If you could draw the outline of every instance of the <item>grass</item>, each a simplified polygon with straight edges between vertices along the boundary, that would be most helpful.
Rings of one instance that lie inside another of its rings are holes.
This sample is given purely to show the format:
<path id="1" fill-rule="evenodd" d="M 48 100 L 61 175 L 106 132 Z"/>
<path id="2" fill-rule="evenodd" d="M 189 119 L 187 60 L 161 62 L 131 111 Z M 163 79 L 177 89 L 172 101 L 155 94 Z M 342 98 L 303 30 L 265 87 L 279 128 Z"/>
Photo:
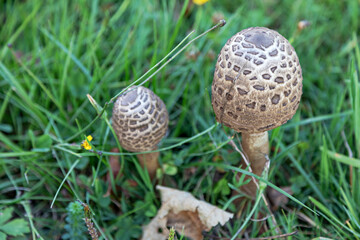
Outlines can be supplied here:
<path id="1" fill-rule="evenodd" d="M 141 226 L 149 222 L 160 206 L 159 196 L 146 173 L 138 165 L 133 155 L 123 151 L 116 155 L 111 150 L 118 146 L 109 123 L 111 115 L 111 99 L 149 70 L 185 38 L 192 29 L 196 30 L 185 43 L 215 24 L 211 18 L 220 13 L 228 23 L 194 42 L 145 84 L 164 100 L 170 115 L 169 134 L 160 144 L 162 169 L 159 181 L 164 185 L 192 192 L 196 197 L 235 212 L 235 206 L 231 201 L 230 189 L 237 184 L 233 178 L 239 162 L 240 156 L 229 144 L 222 127 L 216 124 L 211 104 L 211 85 L 216 56 L 228 38 L 242 29 L 252 26 L 265 26 L 276 30 L 291 41 L 298 54 L 303 72 L 303 96 L 297 113 L 289 123 L 271 132 L 271 163 L 268 181 L 275 187 L 291 186 L 294 199 L 274 213 L 279 229 L 284 233 L 298 232 L 288 239 L 309 239 L 317 237 L 326 237 L 334 239 L 360 239 L 360 99 L 359 0 L 283 1 L 241 1 L 237 6 L 230 0 L 209 2 L 201 6 L 183 4 L 173 1 L 50 1 L 18 1 L 0 3 L 0 131 L 0 210 L 14 206 L 14 217 L 28 220 L 31 233 L 25 238 L 58 239 L 69 232 L 65 229 L 68 204 L 79 199 L 91 208 L 94 224 L 102 237 L 108 239 L 135 239 L 141 236 Z M 262 222 L 246 221 L 247 215 L 254 209 L 246 208 L 244 216 L 211 231 L 208 235 L 231 239 L 241 226 L 249 237 L 265 237 L 277 235 L 275 228 L 259 233 Z M 90 133 L 94 138 L 92 145 L 101 155 L 81 149 L 80 144 Z M 114 157 L 119 157 L 121 172 L 107 180 L 106 175 L 111 172 L 110 160 Z M 310 22 L 311 26 L 301 31 L 297 31 L 297 23 L 304 19 Z M 94 109 L 87 97 L 88 92 L 104 109 Z M 255 211 L 267 212 L 261 200 Z M 111 196 L 106 195 L 109 185 L 112 190 Z"/>

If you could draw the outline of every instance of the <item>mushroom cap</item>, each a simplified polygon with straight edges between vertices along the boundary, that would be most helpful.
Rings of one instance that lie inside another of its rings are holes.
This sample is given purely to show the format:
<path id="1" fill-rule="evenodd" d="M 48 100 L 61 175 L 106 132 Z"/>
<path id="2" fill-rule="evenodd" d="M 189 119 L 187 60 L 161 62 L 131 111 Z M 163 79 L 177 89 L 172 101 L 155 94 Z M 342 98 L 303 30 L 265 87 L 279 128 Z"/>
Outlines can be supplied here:
<path id="1" fill-rule="evenodd" d="M 212 87 L 212 103 L 217 121 L 233 129 L 238 132 L 253 133 L 257 133 L 267 131 L 277 127 L 285 123 L 293 117 L 299 104 L 302 93 L 302 72 L 297 54 L 294 49 L 286 39 L 276 31 L 261 27 L 255 27 L 243 30 L 230 38 L 220 52 L 216 65 Z"/>
<path id="2" fill-rule="evenodd" d="M 118 97 L 113 108 L 112 125 L 116 133 L 122 147 L 127 150 L 133 152 L 150 151 L 155 149 L 157 145 L 166 133 L 168 125 L 168 113 L 165 105 L 163 101 L 149 89 L 141 86 L 135 88 L 134 86 L 128 89 L 132 90 Z"/>

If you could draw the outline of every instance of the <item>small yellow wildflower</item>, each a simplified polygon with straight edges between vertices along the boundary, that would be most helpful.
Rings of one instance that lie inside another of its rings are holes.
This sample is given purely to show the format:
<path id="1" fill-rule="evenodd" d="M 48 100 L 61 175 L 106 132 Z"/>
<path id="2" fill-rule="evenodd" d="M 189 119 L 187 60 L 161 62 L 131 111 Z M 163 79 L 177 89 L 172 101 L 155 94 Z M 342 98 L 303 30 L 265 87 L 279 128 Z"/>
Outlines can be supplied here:
<path id="1" fill-rule="evenodd" d="M 202 5 L 209 1 L 210 0 L 193 0 L 193 3 L 197 5 Z"/>
<path id="2" fill-rule="evenodd" d="M 81 145 L 84 149 L 89 150 L 91 150 L 92 147 L 91 146 L 89 143 L 91 140 L 92 142 L 93 137 L 90 135 L 87 136 L 87 140 L 88 141 L 84 140 Z"/>

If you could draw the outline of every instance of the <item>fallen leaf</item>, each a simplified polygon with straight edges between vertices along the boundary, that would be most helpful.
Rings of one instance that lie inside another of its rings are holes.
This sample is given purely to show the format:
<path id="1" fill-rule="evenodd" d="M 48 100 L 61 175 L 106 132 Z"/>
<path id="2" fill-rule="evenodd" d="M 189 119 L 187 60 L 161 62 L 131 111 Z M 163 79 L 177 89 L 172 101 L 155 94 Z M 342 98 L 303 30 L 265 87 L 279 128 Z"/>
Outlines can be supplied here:
<path id="1" fill-rule="evenodd" d="M 187 168 L 184 171 L 184 181 L 187 181 L 195 175 L 197 171 L 197 167 L 193 167 L 195 166 Z"/>
<path id="2" fill-rule="evenodd" d="M 276 211 L 279 207 L 284 206 L 288 203 L 289 200 L 287 196 L 284 195 L 276 190 L 272 188 L 268 188 L 268 192 L 267 190 L 268 196 L 272 204 L 271 210 Z M 292 196 L 293 192 L 289 186 L 285 186 L 280 188 Z"/>
<path id="3" fill-rule="evenodd" d="M 118 174 L 120 169 L 121 168 L 119 160 L 119 156 L 117 155 L 111 155 L 109 158 L 109 162 L 111 169 L 112 172 L 108 172 L 106 176 L 106 180 L 108 184 L 108 188 L 106 194 L 103 196 L 106 197 L 110 195 L 112 190 L 111 187 L 111 178 L 110 174 L 112 174 L 115 179 Z M 112 150 L 111 148 L 111 152 L 116 153 L 120 152 L 119 151 L 117 148 L 113 148 Z"/>
<path id="4" fill-rule="evenodd" d="M 202 240 L 203 238 L 202 231 L 211 231 L 211 228 L 219 224 L 224 225 L 229 219 L 233 217 L 233 214 L 222 210 L 221 209 L 206 202 L 198 200 L 189 193 L 187 192 L 161 186 L 157 185 L 156 189 L 160 190 L 162 205 L 157 214 L 148 225 L 144 227 L 143 232 L 142 240 L 162 240 L 167 239 L 169 232 L 168 226 L 173 227 L 181 234 L 194 240 Z"/>

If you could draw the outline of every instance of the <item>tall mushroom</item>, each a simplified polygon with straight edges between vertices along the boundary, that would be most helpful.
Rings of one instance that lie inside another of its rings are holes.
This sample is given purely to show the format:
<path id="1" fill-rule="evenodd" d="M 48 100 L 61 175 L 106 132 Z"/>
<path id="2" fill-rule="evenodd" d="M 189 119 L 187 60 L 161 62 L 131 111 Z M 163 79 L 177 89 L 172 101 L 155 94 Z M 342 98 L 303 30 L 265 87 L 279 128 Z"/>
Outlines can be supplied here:
<path id="1" fill-rule="evenodd" d="M 168 113 L 165 105 L 163 101 L 149 89 L 141 86 L 137 87 L 134 86 L 130 88 L 128 92 L 118 97 L 113 108 L 112 125 L 116 133 L 122 147 L 127 150 L 133 152 L 137 152 L 152 151 L 157 149 L 157 145 L 166 133 L 168 125 Z M 145 165 L 151 178 L 154 178 L 156 174 L 156 170 L 159 166 L 158 160 L 159 152 L 154 152 L 150 153 L 136 154 L 143 168 Z"/>
<path id="2" fill-rule="evenodd" d="M 265 156 L 269 154 L 268 131 L 285 123 L 292 118 L 298 107 L 302 93 L 302 72 L 297 54 L 289 42 L 277 32 L 263 27 L 255 27 L 243 30 L 230 38 L 220 52 L 216 65 L 212 87 L 212 105 L 218 122 L 223 124 L 242 134 L 242 148 L 250 163 L 251 168 L 254 174 L 261 175 L 266 161 Z M 252 197 L 256 196 L 256 185 L 253 181 L 242 187 L 242 191 Z"/>

